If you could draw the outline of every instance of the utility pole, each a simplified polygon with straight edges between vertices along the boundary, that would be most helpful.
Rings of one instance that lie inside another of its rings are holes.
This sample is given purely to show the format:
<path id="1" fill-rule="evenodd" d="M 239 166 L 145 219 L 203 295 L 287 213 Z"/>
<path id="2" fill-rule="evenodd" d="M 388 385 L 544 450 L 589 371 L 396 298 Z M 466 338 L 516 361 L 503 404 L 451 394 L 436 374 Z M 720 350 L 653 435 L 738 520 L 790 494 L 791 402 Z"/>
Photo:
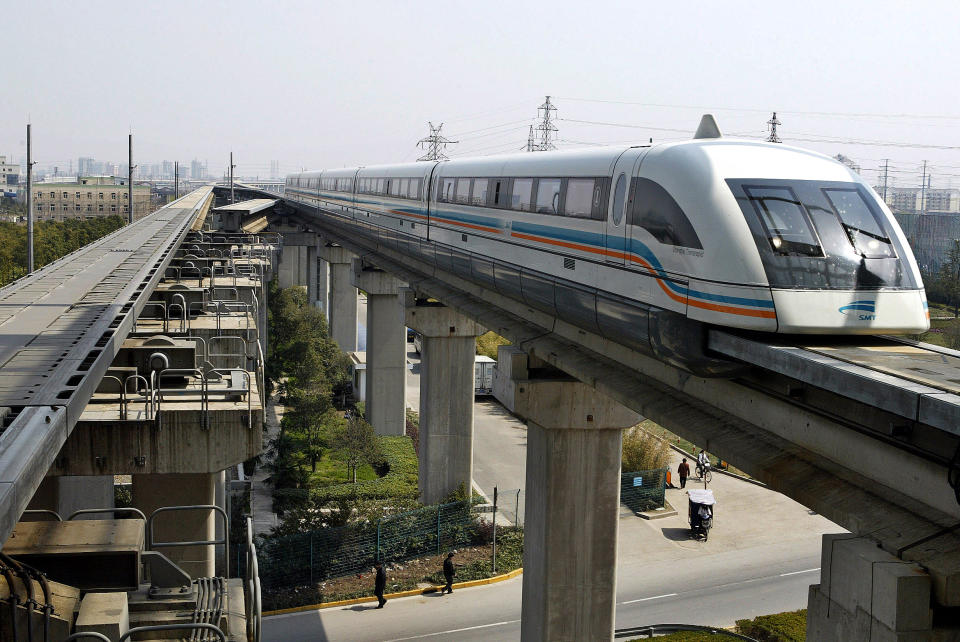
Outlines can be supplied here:
<path id="1" fill-rule="evenodd" d="M 230 155 L 229 177 L 230 189 L 230 202 L 231 204 L 235 202 L 234 195 L 233 175 L 233 171 L 236 166 L 233 162 L 233 154 L 231 150 Z"/>
<path id="2" fill-rule="evenodd" d="M 555 106 L 551 103 L 550 96 L 546 95 L 544 104 L 538 108 L 538 115 L 542 119 L 536 129 L 540 134 L 540 142 L 537 147 L 538 151 L 548 151 L 555 150 L 556 147 L 552 140 L 552 135 L 559 130 L 554 123 L 552 113 L 557 111 Z M 542 116 L 539 115 L 542 111 Z"/>
<path id="3" fill-rule="evenodd" d="M 920 198 L 920 213 L 921 215 L 925 214 L 926 203 L 925 201 L 927 182 L 927 175 L 926 171 L 927 167 L 927 160 L 923 160 L 922 175 Z"/>
<path id="4" fill-rule="evenodd" d="M 174 161 L 174 176 L 175 200 L 179 198 L 179 178 L 178 165 L 178 161 Z"/>
<path id="5" fill-rule="evenodd" d="M 769 135 L 766 141 L 773 143 L 782 143 L 782 142 L 777 133 L 777 126 L 782 125 L 781 121 L 778 120 L 776 112 L 774 111 L 770 120 L 766 121 L 769 128 Z"/>
<path id="6" fill-rule="evenodd" d="M 26 201 L 27 207 L 27 274 L 34 272 L 33 206 L 32 197 L 32 167 L 35 163 L 32 160 L 31 124 L 27 123 L 27 127 L 26 150 L 27 157 L 26 166 L 27 176 L 26 181 L 27 197 Z"/>
<path id="7" fill-rule="evenodd" d="M 441 135 L 443 123 L 435 127 L 432 124 L 432 122 L 428 122 L 430 133 L 427 137 L 420 139 L 416 145 L 426 150 L 425 154 L 417 159 L 419 161 L 437 161 L 448 160 L 448 158 L 443 152 L 447 144 L 454 144 L 459 141 L 452 141 Z"/>
<path id="8" fill-rule="evenodd" d="M 883 174 L 883 184 L 882 182 L 883 189 L 882 193 L 883 199 L 885 203 L 887 202 L 888 182 L 889 163 L 889 159 L 884 159 Z"/>
<path id="9" fill-rule="evenodd" d="M 134 220 L 133 181 L 133 171 L 135 167 L 133 163 L 132 148 L 132 132 L 128 136 L 128 218 L 128 224 L 132 224 Z"/>
<path id="10" fill-rule="evenodd" d="M 531 123 L 529 130 L 528 138 L 526 147 L 526 151 L 531 152 L 536 151 L 535 137 L 533 125 Z"/>

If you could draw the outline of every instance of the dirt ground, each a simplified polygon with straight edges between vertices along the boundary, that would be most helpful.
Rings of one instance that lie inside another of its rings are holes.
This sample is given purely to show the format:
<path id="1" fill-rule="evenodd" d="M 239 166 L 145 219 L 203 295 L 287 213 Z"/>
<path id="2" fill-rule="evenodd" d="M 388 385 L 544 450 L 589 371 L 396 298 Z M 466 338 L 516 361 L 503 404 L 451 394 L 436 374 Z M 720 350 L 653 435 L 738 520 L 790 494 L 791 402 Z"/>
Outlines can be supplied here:
<path id="1" fill-rule="evenodd" d="M 423 557 L 401 563 L 392 563 L 385 566 L 387 577 L 386 593 L 416 588 L 425 588 L 436 585 L 428 579 L 431 575 L 440 574 L 442 570 L 442 563 L 446 556 L 446 551 L 442 554 Z M 372 595 L 375 573 L 372 568 L 363 573 L 331 579 L 321 583 L 318 588 L 326 601 L 333 601 L 348 596 L 368 593 Z M 457 568 L 479 560 L 492 560 L 492 546 L 486 546 L 455 549 L 454 562 Z"/>

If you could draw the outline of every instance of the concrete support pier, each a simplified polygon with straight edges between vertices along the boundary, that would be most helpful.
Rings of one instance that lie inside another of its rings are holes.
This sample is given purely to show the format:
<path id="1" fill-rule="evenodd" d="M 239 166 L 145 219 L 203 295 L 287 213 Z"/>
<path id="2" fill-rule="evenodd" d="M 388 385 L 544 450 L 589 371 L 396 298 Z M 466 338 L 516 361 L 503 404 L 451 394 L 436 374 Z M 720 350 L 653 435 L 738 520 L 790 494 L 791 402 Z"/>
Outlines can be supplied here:
<path id="1" fill-rule="evenodd" d="M 847 642 L 904 642 L 918 640 L 955 639 L 956 630 L 938 632 L 934 627 L 931 607 L 932 579 L 920 565 L 900 559 L 880 548 L 875 541 L 850 534 L 823 535 L 821 570 L 821 584 L 810 586 L 807 616 L 807 640 L 843 640 Z"/>
<path id="2" fill-rule="evenodd" d="M 148 516 L 159 507 L 197 505 L 214 505 L 217 501 L 217 486 L 223 479 L 221 472 L 212 473 L 168 474 L 145 474 L 133 475 L 133 505 Z M 153 519 L 153 541 L 158 542 L 199 541 L 215 539 L 216 532 L 214 510 L 188 510 L 162 513 Z M 163 547 L 156 549 L 175 562 L 193 578 L 215 576 L 215 546 Z"/>
<path id="3" fill-rule="evenodd" d="M 27 509 L 55 510 L 65 521 L 74 511 L 85 509 L 114 508 L 114 475 L 64 475 L 46 477 L 41 483 Z M 99 520 L 112 518 L 111 512 L 81 515 L 75 519 L 88 519 Z"/>
<path id="4" fill-rule="evenodd" d="M 622 430 L 635 424 L 640 416 L 585 384 L 574 380 L 527 381 L 518 388 L 518 395 L 525 396 L 528 413 L 523 590 L 521 639 L 527 641 L 552 640 L 612 640 L 614 629 Z"/>
<path id="5" fill-rule="evenodd" d="M 474 368 L 477 337 L 485 331 L 480 325 L 450 308 L 435 304 L 417 305 L 412 291 L 406 290 L 406 325 L 418 331 L 422 336 L 420 387 L 419 470 L 420 500 L 426 504 L 438 503 L 461 486 L 468 495 L 472 492 L 474 396 Z"/>
<path id="6" fill-rule="evenodd" d="M 353 259 L 353 285 L 367 293 L 366 386 L 366 417 L 379 435 L 403 435 L 405 431 L 406 349 L 405 309 L 400 289 L 406 285 L 383 271 L 363 264 L 362 259 Z"/>
<path id="7" fill-rule="evenodd" d="M 355 256 L 342 247 L 333 245 L 321 245 L 318 252 L 320 258 L 329 263 L 330 273 L 330 285 L 328 318 L 332 336 L 344 352 L 356 351 L 357 347 L 358 294 L 357 289 L 352 283 L 353 273 L 351 262 Z"/>
<path id="8" fill-rule="evenodd" d="M 322 259 L 318 258 L 316 271 L 317 297 L 313 304 L 323 312 L 329 318 L 329 263 Z"/>

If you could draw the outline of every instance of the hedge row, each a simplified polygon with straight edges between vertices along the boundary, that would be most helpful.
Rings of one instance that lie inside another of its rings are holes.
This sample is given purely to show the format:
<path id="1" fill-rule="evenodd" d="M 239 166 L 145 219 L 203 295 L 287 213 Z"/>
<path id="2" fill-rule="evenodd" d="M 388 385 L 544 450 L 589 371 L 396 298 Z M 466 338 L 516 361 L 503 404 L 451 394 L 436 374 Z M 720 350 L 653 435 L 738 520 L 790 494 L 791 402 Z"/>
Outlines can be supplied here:
<path id="1" fill-rule="evenodd" d="M 796 611 L 760 616 L 752 620 L 738 620 L 736 624 L 738 632 L 761 642 L 803 642 L 806 638 L 806 609 Z"/>
<path id="2" fill-rule="evenodd" d="M 331 485 L 310 489 L 278 489 L 274 491 L 274 510 L 279 513 L 311 503 L 318 507 L 332 501 L 351 500 L 415 499 L 419 496 L 418 483 L 418 459 L 411 438 L 404 436 L 382 436 L 380 440 L 381 450 L 384 456 L 384 468 L 388 469 L 385 475 L 376 479 Z"/>

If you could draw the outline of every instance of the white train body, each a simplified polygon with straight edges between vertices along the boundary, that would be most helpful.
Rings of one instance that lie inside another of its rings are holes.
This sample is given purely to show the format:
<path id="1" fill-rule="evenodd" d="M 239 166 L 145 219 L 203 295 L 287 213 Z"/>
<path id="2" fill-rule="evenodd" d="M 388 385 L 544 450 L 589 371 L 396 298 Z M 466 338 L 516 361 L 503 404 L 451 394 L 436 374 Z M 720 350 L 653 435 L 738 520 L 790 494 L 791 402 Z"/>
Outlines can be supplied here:
<path id="1" fill-rule="evenodd" d="M 376 237 L 378 243 L 403 251 L 583 327 L 633 346 L 647 347 L 665 357 L 684 351 L 683 342 L 695 341 L 678 316 L 691 322 L 767 332 L 841 334 L 918 333 L 930 327 L 918 267 L 903 234 L 887 207 L 858 175 L 830 157 L 783 145 L 715 138 L 650 146 L 539 153 L 302 173 L 287 177 L 286 198 L 302 209 L 321 208 L 352 221 L 358 233 Z"/>

